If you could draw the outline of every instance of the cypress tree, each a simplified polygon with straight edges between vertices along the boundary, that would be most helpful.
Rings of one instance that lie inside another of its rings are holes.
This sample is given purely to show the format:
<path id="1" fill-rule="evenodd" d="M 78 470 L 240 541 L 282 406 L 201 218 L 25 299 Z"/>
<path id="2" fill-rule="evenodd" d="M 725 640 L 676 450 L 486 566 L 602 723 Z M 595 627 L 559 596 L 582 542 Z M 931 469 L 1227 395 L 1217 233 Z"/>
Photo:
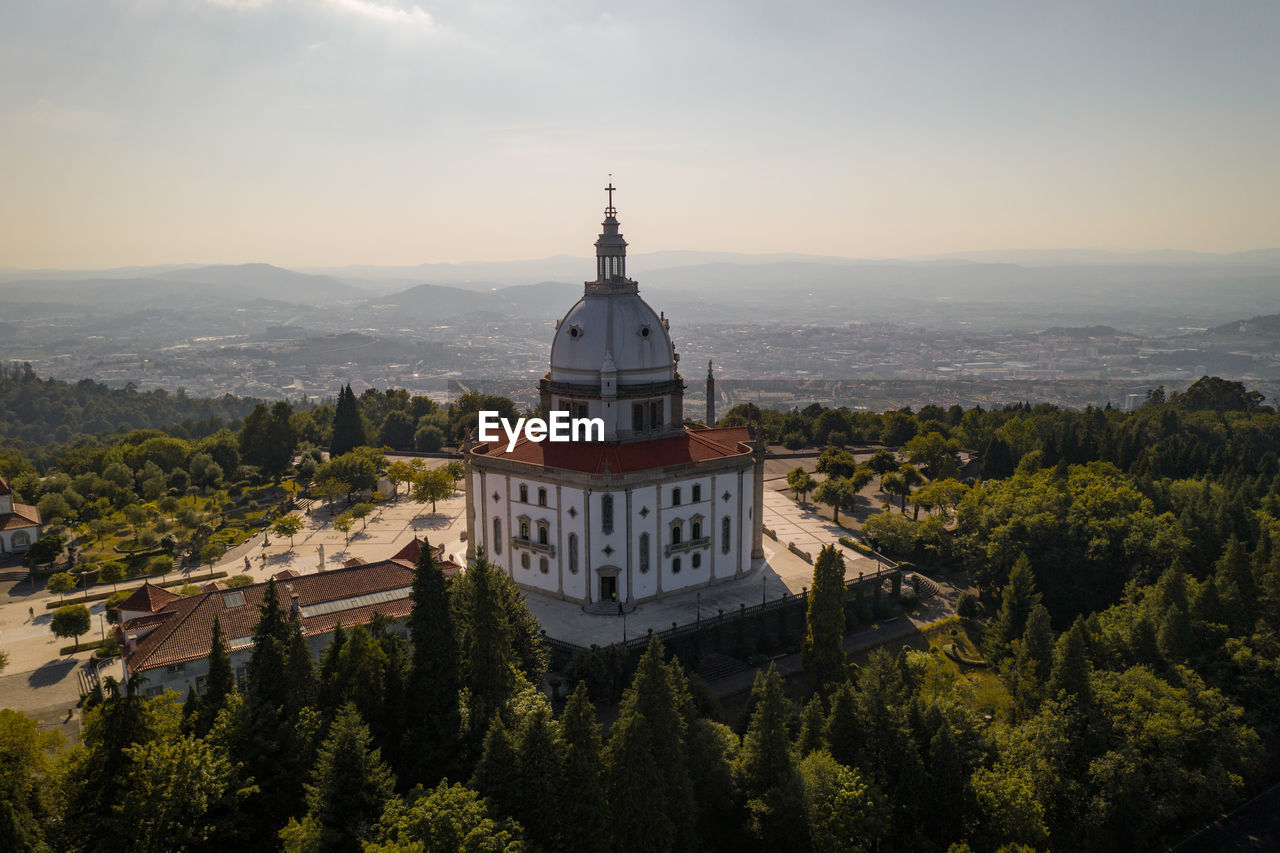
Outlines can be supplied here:
<path id="1" fill-rule="evenodd" d="M 525 829 L 528 838 L 548 850 L 559 849 L 558 840 L 564 826 L 559 809 L 562 799 L 564 781 L 562 773 L 558 727 L 545 707 L 537 707 L 523 719 L 516 743 L 517 761 L 515 774 L 518 780 L 514 816 Z"/>
<path id="2" fill-rule="evenodd" d="M 604 755 L 604 787 L 612 818 L 613 849 L 621 853 L 646 853 L 691 848 L 694 822 L 694 803 L 685 752 L 686 727 L 673 694 L 659 641 L 654 637 L 641 658 L 633 682 L 626 691 Z"/>
<path id="3" fill-rule="evenodd" d="M 964 820 L 969 810 L 966 793 L 969 773 L 963 762 L 950 725 L 944 720 L 929 742 L 929 767 L 926 801 L 931 805 L 924 813 L 926 833 L 940 848 L 964 836 Z"/>
<path id="4" fill-rule="evenodd" d="M 472 779 L 471 785 L 486 797 L 495 812 L 506 817 L 514 817 L 520 802 L 519 782 L 517 777 L 518 757 L 513 743 L 500 714 L 495 714 L 484 739 L 483 750 Z"/>
<path id="5" fill-rule="evenodd" d="M 824 731 L 826 720 L 821 698 L 815 694 L 805 705 L 800 717 L 800 724 L 795 744 L 795 750 L 798 758 L 802 759 L 811 753 L 825 748 Z"/>
<path id="6" fill-rule="evenodd" d="M 235 688 L 235 677 L 229 653 L 226 647 L 225 638 L 219 620 L 215 619 L 212 630 L 208 669 L 204 689 L 200 698 L 199 709 L 193 721 L 193 732 L 201 737 L 207 735 L 212 728 L 218 714 L 226 704 L 228 698 Z"/>
<path id="7" fill-rule="evenodd" d="M 330 641 L 321 656 L 319 671 L 318 702 L 321 711 L 327 718 L 335 714 L 341 702 L 344 688 L 340 680 L 340 667 L 341 653 L 346 641 L 346 635 L 340 620 L 332 632 Z"/>
<path id="8" fill-rule="evenodd" d="M 354 706 L 349 703 L 340 708 L 327 737 L 319 750 L 311 781 L 306 787 L 307 821 L 317 829 L 315 850 L 340 852 L 358 849 L 361 842 L 371 837 L 371 831 L 394 789 L 394 777 L 383 762 L 378 749 L 370 749 L 371 734 Z"/>
<path id="9" fill-rule="evenodd" d="M 298 623 L 290 622 L 286 652 L 285 676 L 287 692 L 286 712 L 291 718 L 295 718 L 302 708 L 315 705 L 317 690 L 314 665 L 311 655 L 310 646 Z"/>
<path id="10" fill-rule="evenodd" d="M 1162 655 L 1171 663 L 1183 663 L 1191 653 L 1193 639 L 1191 623 L 1185 608 L 1174 607 L 1164 613 L 1157 634 L 1157 644 Z"/>
<path id="11" fill-rule="evenodd" d="M 567 853 L 594 853 L 598 848 L 598 838 L 587 829 L 597 825 L 604 810 L 604 799 L 600 776 L 601 740 L 598 723 L 584 683 L 580 682 L 567 701 L 560 722 L 563 749 L 562 764 L 565 787 L 561 800 L 562 830 L 559 849 Z"/>
<path id="12" fill-rule="evenodd" d="M 424 540 L 419 554 L 411 592 L 412 608 L 408 621 L 412 647 L 406 690 L 411 717 L 406 736 L 405 753 L 413 754 L 415 766 L 413 776 L 417 782 L 431 783 L 442 777 L 458 732 L 458 694 L 459 686 L 457 632 L 449 599 L 449 582 L 432 556 L 430 544 Z"/>
<path id="13" fill-rule="evenodd" d="M 493 717 L 507 700 L 514 686 L 513 665 L 515 658 L 510 627 L 502 601 L 498 571 L 479 554 L 475 563 L 465 574 L 462 634 L 461 650 L 465 683 L 469 691 L 470 719 L 473 736 L 486 730 Z"/>
<path id="14" fill-rule="evenodd" d="M 369 445 L 359 402 L 348 383 L 340 392 L 335 408 L 329 452 L 331 457 L 342 455 L 357 447 Z"/>
<path id="15" fill-rule="evenodd" d="M 1149 617 L 1144 613 L 1134 620 L 1130 626 L 1128 642 L 1130 656 L 1134 662 L 1151 665 L 1159 661 L 1160 655 L 1155 629 Z"/>
<path id="16" fill-rule="evenodd" d="M 993 662 L 998 662 L 1008 655 L 1010 642 L 1021 637 L 1032 609 L 1040 602 L 1031 565 L 1026 555 L 1022 554 L 1014 563 L 1002 592 L 1001 608 L 996 619 L 988 629 L 983 641 L 987 657 Z"/>
<path id="17" fill-rule="evenodd" d="M 820 684 L 838 682 L 844 678 L 844 654 L 842 646 L 845 625 L 844 604 L 846 592 L 844 584 L 845 565 L 843 554 L 831 544 L 822 548 L 814 565 L 813 586 L 809 593 L 804 644 L 804 667 L 809 676 Z"/>
<path id="18" fill-rule="evenodd" d="M 1053 648 L 1053 639 L 1050 616 L 1046 608 L 1037 601 L 1029 614 L 1023 636 L 1023 653 L 1031 664 L 1031 670 L 1038 684 L 1044 684 L 1049 677 L 1052 666 Z"/>
<path id="19" fill-rule="evenodd" d="M 862 741 L 862 730 L 858 718 L 854 688 L 848 681 L 840 685 L 832 696 L 825 731 L 825 738 L 828 749 L 834 759 L 842 765 L 853 767 Z"/>
<path id="20" fill-rule="evenodd" d="M 790 714 L 789 704 L 783 692 L 781 679 L 772 665 L 767 675 L 757 674 L 753 692 L 756 696 L 755 708 L 734 769 L 735 783 L 745 800 L 751 837 L 765 850 L 785 849 L 805 833 L 802 783 L 795 767 L 787 725 Z"/>
<path id="21" fill-rule="evenodd" d="M 1046 692 L 1046 696 L 1056 698 L 1063 692 L 1075 698 L 1081 710 L 1086 709 L 1092 702 L 1090 679 L 1091 668 L 1088 660 L 1083 619 L 1078 618 L 1070 629 L 1059 637 L 1055 646 L 1053 664 Z"/>

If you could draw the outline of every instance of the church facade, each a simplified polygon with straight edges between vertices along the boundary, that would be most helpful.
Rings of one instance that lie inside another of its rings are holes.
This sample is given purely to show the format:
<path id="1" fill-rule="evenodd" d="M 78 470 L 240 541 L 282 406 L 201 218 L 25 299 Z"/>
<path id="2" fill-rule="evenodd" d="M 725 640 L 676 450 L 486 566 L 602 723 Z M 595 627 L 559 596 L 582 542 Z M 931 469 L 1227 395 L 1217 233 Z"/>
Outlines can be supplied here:
<path id="1" fill-rule="evenodd" d="M 639 297 L 638 284 L 626 275 L 626 247 L 612 203 L 613 186 L 596 248 L 596 279 L 585 283 L 583 296 L 557 324 L 548 372 L 539 384 L 543 414 L 564 410 L 574 417 L 602 419 L 604 442 L 536 442 L 523 438 L 509 450 L 503 441 L 469 445 L 466 450 L 468 557 L 474 560 L 479 550 L 524 588 L 608 613 L 672 592 L 738 578 L 750 571 L 753 559 L 762 559 L 763 448 L 746 429 L 685 427 L 683 405 L 684 383 L 666 320 Z"/>

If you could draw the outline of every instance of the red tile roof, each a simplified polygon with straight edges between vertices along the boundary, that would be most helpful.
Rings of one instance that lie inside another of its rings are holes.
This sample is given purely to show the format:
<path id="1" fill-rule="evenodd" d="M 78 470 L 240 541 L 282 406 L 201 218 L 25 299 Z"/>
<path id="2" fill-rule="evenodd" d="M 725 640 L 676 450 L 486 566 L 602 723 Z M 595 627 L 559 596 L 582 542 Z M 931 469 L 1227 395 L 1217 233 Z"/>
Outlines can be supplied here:
<path id="1" fill-rule="evenodd" d="M 137 588 L 132 594 L 117 606 L 117 611 L 129 611 L 147 613 L 155 613 L 168 604 L 182 597 L 166 589 L 145 581 L 142 586 Z"/>
<path id="2" fill-rule="evenodd" d="M 128 671 L 135 672 L 199 659 L 208 656 L 213 622 L 218 619 L 229 642 L 251 636 L 258 621 L 267 583 L 260 583 L 236 589 L 205 593 L 168 602 L 159 612 L 168 616 L 156 628 L 137 641 L 137 647 L 125 657 Z M 413 571 L 388 560 L 377 563 L 292 578 L 276 583 L 281 606 L 288 614 L 293 596 L 297 595 L 300 609 L 381 592 L 406 589 L 412 585 Z M 347 625 L 368 621 L 375 612 L 398 618 L 408 615 L 410 604 L 407 595 L 403 597 L 376 603 L 352 602 L 357 606 L 301 618 L 301 625 L 306 635 L 328 633 L 340 621 Z M 124 635 L 154 622 L 150 616 L 120 626 Z M 243 603 L 228 607 L 228 601 L 235 601 L 236 592 L 243 594 Z"/>
<path id="3" fill-rule="evenodd" d="M 683 435 L 631 443 L 609 444 L 590 442 L 532 442 L 522 437 L 509 453 L 504 442 L 477 445 L 472 451 L 476 455 L 542 467 L 552 467 L 594 474 L 612 473 L 617 474 L 692 464 L 726 458 L 748 456 L 752 453 L 750 432 L 744 427 L 713 429 L 687 429 Z"/>
<path id="4" fill-rule="evenodd" d="M 11 530 L 39 526 L 42 522 L 40 513 L 37 507 L 33 506 L 13 503 L 12 512 L 0 514 L 0 530 Z"/>
<path id="5" fill-rule="evenodd" d="M 425 540 L 416 536 L 391 558 L 393 562 L 415 569 Z M 460 570 L 461 566 L 445 554 L 445 545 L 432 545 L 432 557 L 446 576 L 450 576 Z"/>

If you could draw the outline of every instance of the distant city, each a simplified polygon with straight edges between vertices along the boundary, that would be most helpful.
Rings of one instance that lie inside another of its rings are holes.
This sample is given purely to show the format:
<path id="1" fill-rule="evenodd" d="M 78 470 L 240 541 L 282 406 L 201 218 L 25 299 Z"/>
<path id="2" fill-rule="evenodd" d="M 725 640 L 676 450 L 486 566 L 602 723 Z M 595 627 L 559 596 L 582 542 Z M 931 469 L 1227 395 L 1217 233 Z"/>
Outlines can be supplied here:
<path id="1" fill-rule="evenodd" d="M 1263 252 L 1238 255 L 1104 256 L 1093 253 L 1018 253 L 1010 259 L 871 262 L 679 253 L 632 265 L 645 297 L 674 318 L 671 330 L 693 405 L 700 408 L 706 363 L 715 363 L 721 408 L 745 401 L 782 409 L 814 403 L 877 410 L 930 403 L 990 406 L 1025 401 L 1128 408 L 1156 384 L 1178 390 L 1206 373 L 1244 381 L 1275 401 L 1280 390 L 1280 253 Z M 95 273 L 0 271 L 0 359 L 30 362 L 39 375 L 207 396 L 231 394 L 271 399 L 326 399 L 348 382 L 354 389 L 400 387 L 444 401 L 470 389 L 502 394 L 533 407 L 560 305 L 571 304 L 573 272 L 590 273 L 587 259 L 557 258 L 541 262 L 299 273 L 263 264 L 118 270 Z M 519 284 L 548 274 L 562 280 Z M 437 284 L 413 284 L 428 274 Z M 1123 281 L 1122 297 L 1108 286 Z"/>

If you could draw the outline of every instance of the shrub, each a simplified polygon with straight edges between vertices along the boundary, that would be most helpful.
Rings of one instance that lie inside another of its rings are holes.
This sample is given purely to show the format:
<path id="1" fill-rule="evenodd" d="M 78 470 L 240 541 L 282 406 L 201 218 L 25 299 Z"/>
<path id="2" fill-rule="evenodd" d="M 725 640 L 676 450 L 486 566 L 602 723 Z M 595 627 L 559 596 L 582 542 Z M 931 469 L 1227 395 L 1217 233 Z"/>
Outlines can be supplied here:
<path id="1" fill-rule="evenodd" d="M 962 617 L 969 618 L 976 618 L 979 612 L 979 605 L 977 597 L 971 592 L 965 591 L 958 596 L 956 604 L 957 614 Z"/>
<path id="2" fill-rule="evenodd" d="M 163 574 L 173 570 L 173 561 L 171 557 L 162 555 L 157 555 L 149 560 L 146 565 L 145 571 L 147 575 Z"/>
<path id="3" fill-rule="evenodd" d="M 177 591 L 179 595 L 186 596 L 191 596 L 200 594 L 200 589 L 196 585 L 188 583 L 180 587 Z"/>
<path id="4" fill-rule="evenodd" d="M 912 608 L 918 603 L 917 598 L 917 594 L 913 586 L 908 585 L 904 585 L 900 591 L 898 600 L 900 605 L 905 608 Z"/>
<path id="5" fill-rule="evenodd" d="M 255 582 L 251 576 L 246 574 L 237 574 L 226 579 L 225 583 L 231 588 L 239 588 L 251 585 Z"/>

